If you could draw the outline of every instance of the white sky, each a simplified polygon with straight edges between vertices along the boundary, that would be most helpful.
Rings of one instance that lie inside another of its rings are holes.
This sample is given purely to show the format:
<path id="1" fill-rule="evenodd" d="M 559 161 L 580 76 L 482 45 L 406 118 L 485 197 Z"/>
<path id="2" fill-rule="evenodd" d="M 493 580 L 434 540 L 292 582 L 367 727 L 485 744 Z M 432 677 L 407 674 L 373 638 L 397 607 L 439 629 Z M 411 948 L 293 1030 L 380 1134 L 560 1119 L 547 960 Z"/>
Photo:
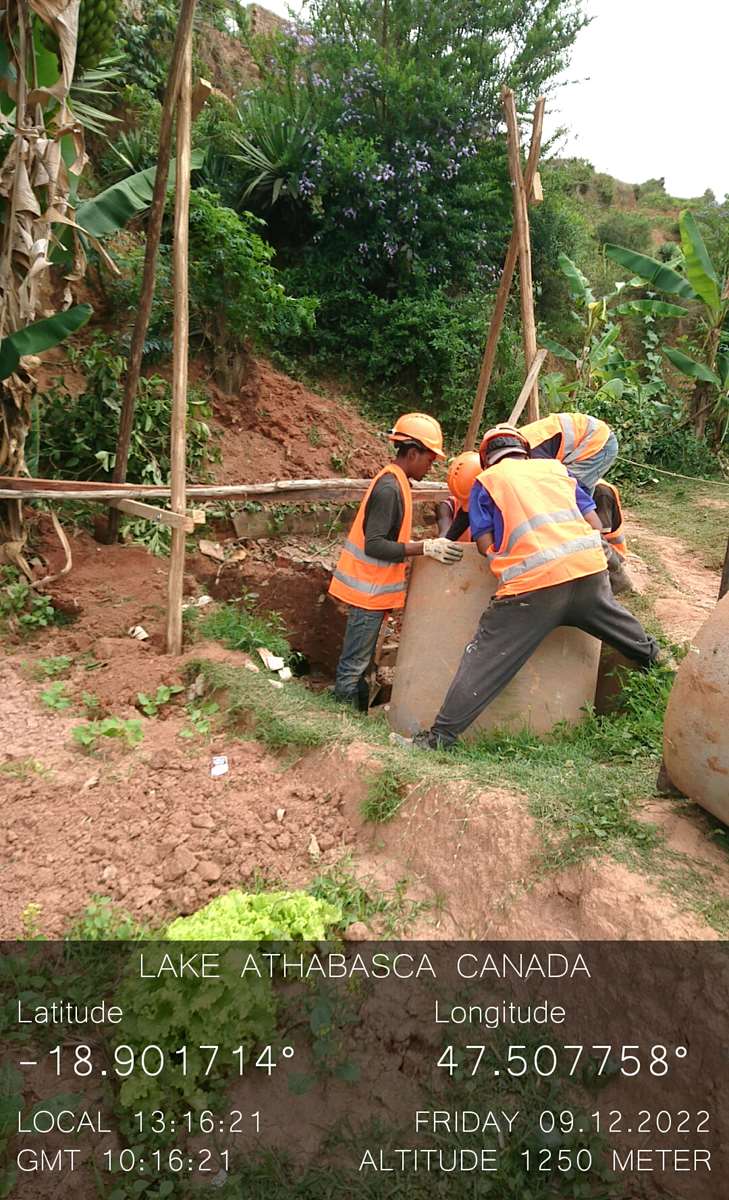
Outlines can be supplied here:
<path id="1" fill-rule="evenodd" d="M 729 6 L 725 0 L 587 0 L 586 8 L 593 21 L 578 37 L 565 79 L 571 82 L 555 94 L 546 124 L 547 135 L 563 124 L 570 132 L 559 153 L 587 158 L 596 167 L 626 182 L 639 183 L 653 177 L 665 177 L 668 192 L 679 197 L 697 196 L 710 187 L 721 200 L 729 191 L 729 154 L 726 130 L 726 83 L 729 52 Z M 264 7 L 284 15 L 306 7 L 301 0 L 264 0 Z"/>

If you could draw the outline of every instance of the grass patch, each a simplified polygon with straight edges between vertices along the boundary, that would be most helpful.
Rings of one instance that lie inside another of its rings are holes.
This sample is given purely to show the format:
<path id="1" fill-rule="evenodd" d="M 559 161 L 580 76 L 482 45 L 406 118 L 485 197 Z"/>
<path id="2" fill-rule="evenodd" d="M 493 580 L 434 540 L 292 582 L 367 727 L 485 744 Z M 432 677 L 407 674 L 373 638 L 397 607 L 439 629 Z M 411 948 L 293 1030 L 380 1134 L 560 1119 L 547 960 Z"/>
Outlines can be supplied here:
<path id="1" fill-rule="evenodd" d="M 390 766 L 384 766 L 380 772 L 369 779 L 366 794 L 361 805 L 361 814 L 364 820 L 375 823 L 383 823 L 391 820 L 402 804 L 405 798 L 405 781 L 402 771 Z"/>
<path id="2" fill-rule="evenodd" d="M 275 613 L 261 615 L 250 612 L 249 597 L 242 597 L 237 601 L 232 601 L 218 607 L 200 622 L 199 628 L 202 635 L 220 642 L 229 649 L 254 652 L 260 647 L 266 647 L 274 654 L 288 660 L 291 654 L 291 648 L 287 639 L 285 626 L 280 616 Z"/>
<path id="3" fill-rule="evenodd" d="M 729 508 L 707 506 L 700 502 L 705 500 L 729 502 L 729 482 L 712 484 L 681 480 L 668 479 L 657 485 L 633 490 L 630 496 L 630 506 L 646 524 L 659 533 L 679 538 L 698 556 L 707 568 L 720 571 L 723 561 L 729 524 Z"/>
<path id="4" fill-rule="evenodd" d="M 0 776 L 21 780 L 37 775 L 41 777 L 49 777 L 52 773 L 50 769 L 45 767 L 38 759 L 27 757 L 0 764 Z"/>

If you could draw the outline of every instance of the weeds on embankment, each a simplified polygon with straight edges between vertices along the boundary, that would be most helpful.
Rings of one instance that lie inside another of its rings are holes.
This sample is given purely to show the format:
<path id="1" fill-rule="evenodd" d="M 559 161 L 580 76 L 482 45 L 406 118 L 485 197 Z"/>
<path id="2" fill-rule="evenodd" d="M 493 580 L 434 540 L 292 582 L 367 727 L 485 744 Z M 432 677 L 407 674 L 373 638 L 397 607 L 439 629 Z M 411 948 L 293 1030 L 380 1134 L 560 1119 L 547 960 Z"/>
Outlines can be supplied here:
<path id="1" fill-rule="evenodd" d="M 729 901 L 718 893 L 711 867 L 669 852 L 658 827 L 641 818 L 641 803 L 655 797 L 655 781 L 661 755 L 663 718 L 673 675 L 660 668 L 645 674 L 631 671 L 623 676 L 622 712 L 599 716 L 588 710 L 579 726 L 559 725 L 550 735 L 492 732 L 448 752 L 412 752 L 389 745 L 386 721 L 362 718 L 334 703 L 327 694 L 315 694 L 293 680 L 283 689 L 273 689 L 265 676 L 203 660 L 191 668 L 203 677 L 206 693 L 225 693 L 221 708 L 229 725 L 275 750 L 301 751 L 356 741 L 369 743 L 380 767 L 375 769 L 361 810 L 365 820 L 391 820 L 415 785 L 446 788 L 456 784 L 467 789 L 506 788 L 520 792 L 538 825 L 544 843 L 542 870 L 558 870 L 606 853 L 651 876 L 683 908 L 699 914 L 720 933 L 729 932 Z"/>

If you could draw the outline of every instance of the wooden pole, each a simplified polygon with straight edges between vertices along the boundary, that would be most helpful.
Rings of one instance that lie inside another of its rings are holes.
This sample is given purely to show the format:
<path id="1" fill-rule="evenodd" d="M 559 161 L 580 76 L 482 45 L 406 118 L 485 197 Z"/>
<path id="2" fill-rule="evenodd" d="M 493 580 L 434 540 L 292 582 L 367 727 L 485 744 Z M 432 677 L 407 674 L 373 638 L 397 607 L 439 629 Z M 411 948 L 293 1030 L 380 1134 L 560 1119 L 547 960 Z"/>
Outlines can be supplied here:
<path id="1" fill-rule="evenodd" d="M 728 539 L 725 555 L 721 578 L 718 599 L 721 600 L 729 591 L 729 541 Z"/>
<path id="2" fill-rule="evenodd" d="M 143 351 L 154 296 L 156 267 L 167 193 L 175 108 L 184 66 L 184 52 L 191 33 L 196 0 L 182 0 L 174 47 L 161 115 L 157 164 L 152 202 L 147 225 L 144 265 L 139 301 L 132 336 L 127 367 L 117 441 L 115 463 L 112 478 L 113 482 L 123 482 L 126 477 L 137 390 L 141 369 Z M 116 509 L 109 509 L 107 541 L 113 543 L 118 539 L 120 512 Z"/>
<path id="3" fill-rule="evenodd" d="M 173 269 L 174 287 L 172 411 L 170 432 L 171 488 L 170 504 L 172 511 L 184 515 L 186 504 L 186 430 L 189 326 L 188 283 L 188 261 L 191 137 L 192 33 L 190 28 L 184 50 L 184 66 L 178 101 L 176 141 L 177 159 L 173 253 Z M 180 655 L 182 647 L 182 602 L 186 530 L 173 527 L 168 582 L 168 602 L 166 636 L 167 653 Z"/>
<path id="4" fill-rule="evenodd" d="M 502 100 L 506 116 L 508 160 L 513 193 L 515 223 L 518 240 L 522 327 L 526 368 L 528 373 L 536 354 L 537 348 L 532 275 L 527 193 L 521 169 L 519 135 L 513 91 L 505 87 L 502 92 Z M 527 404 L 527 421 L 533 421 L 539 417 L 538 387 L 535 383 Z"/>
<path id="5" fill-rule="evenodd" d="M 508 419 L 508 424 L 516 425 L 537 381 L 539 373 L 547 355 L 547 349 L 539 349 L 527 374 L 523 387 Z"/>
<path id="6" fill-rule="evenodd" d="M 497 348 L 518 255 L 518 235 L 514 227 L 511 237 L 497 293 L 482 362 L 472 414 L 464 443 L 464 450 L 474 450 L 495 361 Z M 525 175 L 525 186 L 529 194 L 535 180 L 540 153 L 545 99 L 541 96 L 537 101 L 534 113 L 531 144 Z"/>

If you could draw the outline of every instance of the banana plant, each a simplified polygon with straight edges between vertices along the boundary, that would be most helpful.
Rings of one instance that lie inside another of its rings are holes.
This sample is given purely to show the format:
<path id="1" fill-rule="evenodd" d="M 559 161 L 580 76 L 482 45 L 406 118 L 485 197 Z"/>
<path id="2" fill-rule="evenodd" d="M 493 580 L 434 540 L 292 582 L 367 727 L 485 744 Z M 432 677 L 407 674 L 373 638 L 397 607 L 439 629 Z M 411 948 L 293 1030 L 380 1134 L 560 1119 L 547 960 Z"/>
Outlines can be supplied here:
<path id="1" fill-rule="evenodd" d="M 723 279 L 711 260 L 693 214 L 687 210 L 680 214 L 679 225 L 685 275 L 663 263 L 625 248 L 609 244 L 605 246 L 605 252 L 612 260 L 627 268 L 653 288 L 691 303 L 698 316 L 698 344 L 702 352 L 701 358 L 693 358 L 677 347 L 664 347 L 662 351 L 675 368 L 695 383 L 689 406 L 689 414 L 696 436 L 704 436 L 708 415 L 715 421 L 715 440 L 720 443 L 725 439 L 729 430 L 729 274 Z"/>
<path id="2" fill-rule="evenodd" d="M 643 279 L 636 278 L 616 283 L 612 292 L 601 298 L 596 298 L 586 277 L 569 257 L 563 253 L 559 255 L 559 265 L 566 279 L 574 309 L 573 316 L 581 322 L 583 343 L 579 354 L 548 337 L 542 336 L 539 342 L 558 358 L 572 364 L 576 378 L 569 384 L 553 383 L 565 392 L 586 388 L 593 393 L 604 391 L 618 399 L 626 383 L 638 386 L 641 382 L 638 365 L 626 358 L 617 344 L 621 331 L 620 324 L 613 319 L 615 315 L 622 316 L 633 315 L 641 317 L 644 322 L 653 322 L 656 318 L 679 317 L 686 315 L 682 307 L 656 298 L 625 300 L 623 294 L 626 287 L 643 286 Z"/>

